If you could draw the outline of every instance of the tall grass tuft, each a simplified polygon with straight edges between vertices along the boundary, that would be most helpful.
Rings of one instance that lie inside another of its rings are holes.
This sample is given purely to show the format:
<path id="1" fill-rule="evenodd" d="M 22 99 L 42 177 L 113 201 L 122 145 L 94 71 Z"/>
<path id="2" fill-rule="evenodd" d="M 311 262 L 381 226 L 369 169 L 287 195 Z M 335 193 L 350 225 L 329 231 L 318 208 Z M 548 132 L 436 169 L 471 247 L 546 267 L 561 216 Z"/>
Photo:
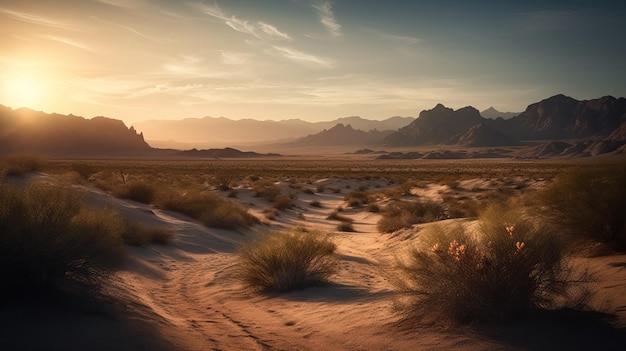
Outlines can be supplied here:
<path id="1" fill-rule="evenodd" d="M 19 156 L 13 156 L 7 157 L 1 160 L 0 165 L 3 174 L 13 176 L 20 176 L 26 173 L 35 172 L 39 171 L 43 168 L 44 162 L 41 158 L 37 156 L 25 155 Z"/>
<path id="2" fill-rule="evenodd" d="M 626 250 L 626 166 L 613 166 L 594 169 L 575 169 L 564 173 L 557 177 L 555 181 L 538 195 L 539 203 L 537 214 L 541 216 L 547 221 L 573 236 L 578 241 L 587 242 L 591 241 L 606 244 L 609 248 L 623 251 Z"/>
<path id="3" fill-rule="evenodd" d="M 202 222 L 207 226 L 226 229 L 235 229 L 251 227 L 260 221 L 256 217 L 248 213 L 248 210 L 242 205 L 233 201 L 223 198 L 216 194 L 193 189 L 185 191 L 171 191 L 160 194 L 157 203 L 158 207 L 168 210 L 177 211 L 185 214 Z"/>
<path id="4" fill-rule="evenodd" d="M 24 294 L 36 294 L 67 289 L 77 289 L 81 291 L 97 289 L 106 281 L 114 266 L 124 256 L 124 249 L 121 238 L 125 223 L 115 213 L 91 209 L 82 205 L 80 193 L 70 188 L 38 184 L 20 187 L 3 184 L 0 188 L 0 276 L 4 286 L 0 294 L 16 296 Z"/>
<path id="5" fill-rule="evenodd" d="M 335 253 L 336 247 L 329 237 L 319 232 L 298 227 L 291 230 L 271 233 L 258 240 L 245 244 L 239 248 L 239 271 L 242 279 L 248 286 L 262 290 L 287 291 L 325 282 L 337 271 L 338 263 Z"/>
<path id="6" fill-rule="evenodd" d="M 460 324 L 465 323 L 515 320 L 523 317 L 533 310 L 550 307 L 557 298 L 567 298 L 567 287 L 571 272 L 565 260 L 566 247 L 559 236 L 525 217 L 518 210 L 501 206 L 491 206 L 480 216 L 480 224 L 476 233 L 471 233 L 462 225 L 446 231 L 439 226 L 432 226 L 421 235 L 421 245 L 410 250 L 406 258 L 398 261 L 401 274 L 396 283 L 402 298 L 398 306 L 407 318 L 416 319 L 422 322 Z"/>

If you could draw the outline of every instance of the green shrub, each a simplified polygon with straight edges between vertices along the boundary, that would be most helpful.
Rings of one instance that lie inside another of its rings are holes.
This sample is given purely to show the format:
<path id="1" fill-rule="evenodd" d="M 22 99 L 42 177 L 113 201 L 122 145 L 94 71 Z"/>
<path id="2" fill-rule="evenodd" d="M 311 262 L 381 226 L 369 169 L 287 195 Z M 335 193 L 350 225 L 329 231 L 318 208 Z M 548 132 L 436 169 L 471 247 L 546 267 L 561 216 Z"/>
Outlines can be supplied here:
<path id="1" fill-rule="evenodd" d="M 204 192 L 197 190 L 191 189 L 186 191 L 174 191 L 164 192 L 159 195 L 159 199 L 156 202 L 158 207 L 165 209 L 183 213 L 202 222 L 207 226 L 226 229 L 234 229 L 251 227 L 259 222 L 257 218 L 250 214 L 246 208 L 240 204 L 224 198 L 216 194 Z"/>
<path id="2" fill-rule="evenodd" d="M 0 184 L 0 255 L 2 262 L 0 273 L 4 288 L 0 294 L 14 295 L 29 294 L 38 294 L 66 289 L 76 289 L 80 291 L 98 289 L 107 279 L 113 267 L 124 253 L 121 235 L 124 229 L 124 223 L 115 213 L 87 208 L 82 204 L 81 195 L 71 188 L 39 184 L 20 187 Z"/>
<path id="3" fill-rule="evenodd" d="M 401 275 L 396 284 L 404 300 L 399 305 L 405 317 L 414 318 L 424 322 L 461 323 L 513 320 L 523 317 L 533 310 L 551 307 L 556 298 L 567 298 L 567 283 L 572 277 L 564 259 L 566 248 L 559 236 L 524 217 L 519 210 L 509 209 L 503 206 L 491 206 L 480 218 L 480 224 L 476 233 L 469 233 L 465 227 L 458 226 L 451 230 L 445 230 L 438 226 L 431 227 L 421 235 L 421 245 L 411 249 L 406 260 L 399 260 Z"/>
<path id="4" fill-rule="evenodd" d="M 557 177 L 555 181 L 544 190 L 539 193 L 539 203 L 536 209 L 538 214 L 549 222 L 570 234 L 576 239 L 584 242 L 593 241 L 605 244 L 613 249 L 626 250 L 626 166 L 614 166 L 612 167 L 600 167 L 596 169 L 577 169 L 566 172 Z"/>
<path id="5" fill-rule="evenodd" d="M 435 202 L 429 201 L 425 202 L 413 201 L 395 201 L 386 206 L 382 211 L 382 216 L 377 225 L 378 230 L 384 233 L 389 233 L 409 226 L 415 224 L 431 222 L 446 218 L 445 210 L 443 206 Z"/>
<path id="6" fill-rule="evenodd" d="M 336 246 L 327 236 L 317 232 L 298 227 L 289 231 L 275 232 L 264 236 L 259 240 L 244 244 L 239 250 L 239 271 L 242 279 L 248 286 L 258 289 L 263 289 L 279 291 L 288 291 L 293 289 L 326 282 L 337 270 L 338 262 L 335 254 Z"/>

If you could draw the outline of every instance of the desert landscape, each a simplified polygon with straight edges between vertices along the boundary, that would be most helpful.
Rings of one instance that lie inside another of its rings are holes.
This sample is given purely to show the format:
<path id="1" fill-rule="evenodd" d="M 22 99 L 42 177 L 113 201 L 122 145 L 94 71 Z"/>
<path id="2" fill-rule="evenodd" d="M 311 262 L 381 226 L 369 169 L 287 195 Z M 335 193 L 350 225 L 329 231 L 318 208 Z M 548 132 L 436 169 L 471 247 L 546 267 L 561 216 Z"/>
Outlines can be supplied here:
<path id="1" fill-rule="evenodd" d="M 511 320 L 496 318 L 469 322 L 443 319 L 436 321 L 421 320 L 397 305 L 404 295 L 396 280 L 402 277 L 399 261 L 413 248 L 420 246 L 429 227 L 437 226 L 448 232 L 459 226 L 476 231 L 488 203 L 524 202 L 529 206 L 538 206 L 532 196 L 545 190 L 562 174 L 582 169 L 622 170 L 622 160 L 570 161 L 410 161 L 327 158 L 319 159 L 151 161 L 105 160 L 83 161 L 7 159 L 6 169 L 22 165 L 21 172 L 8 171 L 3 183 L 29 188 L 38 184 L 75 189 L 86 206 L 115 213 L 150 233 L 161 233 L 164 239 L 129 242 L 112 274 L 88 294 L 60 284 L 61 296 L 43 298 L 40 294 L 4 307 L 3 340 L 16 349 L 73 349 L 292 350 L 333 349 L 337 350 L 552 349 L 621 349 L 624 343 L 626 256 L 608 245 L 586 238 L 583 244 L 572 244 L 565 256 L 575 272 L 587 272 L 569 283 L 568 290 L 588 289 L 588 296 L 576 301 L 557 300 L 535 306 Z M 241 248 L 267 234 L 294 230 L 299 235 L 312 235 L 307 231 L 317 231 L 334 243 L 335 271 L 325 281 L 286 289 L 256 288 L 247 284 L 239 268 L 242 264 Z M 228 222 L 211 222 L 210 215 L 184 214 L 182 199 L 178 211 L 168 210 L 159 198 L 169 191 L 187 191 L 195 189 L 193 204 L 202 205 L 200 192 L 239 204 L 258 221 L 246 222 L 239 217 L 228 216 Z M 388 210 L 398 203 L 437 203 L 436 208 L 407 221 Z M 38 170 L 24 171 L 23 167 L 36 161 Z M 501 236 L 507 236 L 503 217 Z M 83 297 L 78 299 L 65 297 L 78 293 Z"/>
<path id="2" fill-rule="evenodd" d="M 624 48 L 626 3 L 543 0 L 539 2 L 365 0 L 93 0 L 33 1 L 0 0 L 0 317 L 0 350 L 230 351 L 407 350 L 624 350 L 626 342 L 626 52 Z"/>

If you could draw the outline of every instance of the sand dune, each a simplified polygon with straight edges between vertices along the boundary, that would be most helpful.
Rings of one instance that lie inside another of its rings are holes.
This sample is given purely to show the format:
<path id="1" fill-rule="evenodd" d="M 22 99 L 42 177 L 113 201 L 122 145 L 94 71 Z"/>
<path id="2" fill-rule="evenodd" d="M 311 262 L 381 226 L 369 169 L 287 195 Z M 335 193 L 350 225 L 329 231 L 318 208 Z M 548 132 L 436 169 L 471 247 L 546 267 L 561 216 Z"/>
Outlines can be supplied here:
<path id="1" fill-rule="evenodd" d="M 129 219 L 149 225 L 171 228 L 177 236 L 173 245 L 131 248 L 131 257 L 125 268 L 119 272 L 108 292 L 121 301 L 122 317 L 112 322 L 104 317 L 82 317 L 80 326 L 59 318 L 41 317 L 32 311 L 25 313 L 39 319 L 29 324 L 15 310 L 3 314 L 18 321 L 17 325 L 38 337 L 39 343 L 22 339 L 22 349 L 36 349 L 42 343 L 56 350 L 58 346 L 79 345 L 88 349 L 127 350 L 377 350 L 438 350 L 565 349 L 618 349 L 626 340 L 624 334 L 602 324 L 591 324 L 578 313 L 565 317 L 548 315 L 530 322 L 506 326 L 463 327 L 454 329 L 402 324 L 393 309 L 393 290 L 389 274 L 396 255 L 410 246 L 412 239 L 419 235 L 420 226 L 390 234 L 380 234 L 376 228 L 379 215 L 360 208 L 346 208 L 341 214 L 353 218 L 354 232 L 337 232 L 336 222 L 325 219 L 332 210 L 345 205 L 342 193 L 300 194 L 296 208 L 282 212 L 270 225 L 260 225 L 242 232 L 208 228 L 183 215 L 127 200 L 120 200 L 92 187 L 84 187 L 87 203 L 103 208 L 114 208 Z M 333 234 L 341 261 L 340 269 L 331 284 L 280 294 L 259 293 L 246 288 L 238 278 L 236 248 L 238 244 L 263 232 L 293 225 L 310 225 Z M 599 281 L 593 303 L 617 315 L 616 324 L 626 326 L 626 255 L 594 258 L 577 258 L 580 264 L 597 273 Z M 360 180 L 323 179 L 327 187 L 355 189 L 363 185 L 383 187 L 388 185 L 382 179 Z M 249 205 L 252 213 L 260 217 L 269 204 L 246 189 L 239 189 L 237 200 Z M 419 196 L 439 199 L 450 187 L 432 184 L 413 191 Z M 473 180 L 460 185 L 473 189 L 490 185 L 485 180 Z M 63 325 L 65 339 L 59 339 L 47 323 Z M 458 219 L 446 221 L 451 225 L 458 222 L 472 225 L 474 220 Z M 322 208 L 308 206 L 311 199 L 320 200 Z M 88 331 L 93 329 L 99 329 L 96 339 Z M 15 334 L 8 339 L 17 343 Z"/>

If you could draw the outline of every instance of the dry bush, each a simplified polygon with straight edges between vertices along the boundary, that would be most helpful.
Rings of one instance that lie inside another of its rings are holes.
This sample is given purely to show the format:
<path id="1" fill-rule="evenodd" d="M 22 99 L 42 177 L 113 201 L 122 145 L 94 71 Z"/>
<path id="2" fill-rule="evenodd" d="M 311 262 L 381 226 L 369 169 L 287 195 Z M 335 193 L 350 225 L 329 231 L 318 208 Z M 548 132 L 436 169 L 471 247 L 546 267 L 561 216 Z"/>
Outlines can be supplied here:
<path id="1" fill-rule="evenodd" d="M 571 271 L 565 260 L 566 247 L 560 236 L 523 216 L 520 210 L 497 206 L 492 206 L 481 215 L 478 231 L 474 236 L 461 226 L 447 231 L 438 226 L 431 227 L 421 235 L 421 246 L 411 249 L 406 260 L 398 260 L 401 276 L 396 282 L 399 291 L 404 299 L 398 306 L 406 318 L 433 323 L 461 323 L 515 320 L 526 316 L 530 311 L 553 307 L 556 299 L 568 298 L 568 283 L 572 281 Z"/>
<path id="2" fill-rule="evenodd" d="M 3 173 L 6 175 L 15 176 L 19 176 L 27 173 L 40 171 L 43 168 L 44 162 L 41 158 L 37 156 L 25 155 L 19 156 L 12 156 L 4 158 L 0 164 L 3 169 Z"/>
<path id="3" fill-rule="evenodd" d="M 344 201 L 346 201 L 350 207 L 359 207 L 370 202 L 370 195 L 368 192 L 361 190 L 357 190 L 351 192 L 344 195 Z"/>
<path id="4" fill-rule="evenodd" d="M 154 187 L 150 184 L 142 182 L 131 182 L 133 183 L 126 184 L 115 190 L 114 193 L 115 197 L 130 199 L 139 202 L 149 204 L 153 202 L 156 197 L 156 191 Z"/>
<path id="5" fill-rule="evenodd" d="M 226 229 L 231 229 L 246 228 L 258 223 L 258 219 L 249 213 L 247 209 L 240 204 L 224 198 L 216 194 L 204 192 L 196 189 L 189 189 L 185 191 L 180 190 L 176 191 L 173 190 L 160 193 L 156 202 L 157 206 L 164 209 L 183 213 L 202 222 L 207 226 Z"/>
<path id="6" fill-rule="evenodd" d="M 323 207 L 321 202 L 318 200 L 312 200 L 310 203 L 310 204 L 312 207 L 321 208 Z"/>
<path id="7" fill-rule="evenodd" d="M 0 274 L 4 287 L 0 293 L 15 296 L 25 294 L 40 294 L 52 291 L 69 290 L 76 292 L 92 291 L 101 287 L 106 281 L 114 265 L 125 255 L 120 233 L 124 232 L 124 224 L 120 217 L 112 212 L 91 209 L 83 205 L 80 194 L 71 188 L 39 184 L 34 184 L 24 187 L 0 185 L 0 255 L 1 259 Z"/>
<path id="8" fill-rule="evenodd" d="M 339 231 L 348 232 L 353 232 L 355 231 L 352 221 L 342 221 L 338 224 L 337 228 Z"/>
<path id="9" fill-rule="evenodd" d="M 337 271 L 338 261 L 335 255 L 336 246 L 328 236 L 318 232 L 299 227 L 287 231 L 275 232 L 262 237 L 258 240 L 245 244 L 239 248 L 239 273 L 244 282 L 252 288 L 280 291 L 286 291 L 326 282 Z"/>
<path id="10" fill-rule="evenodd" d="M 325 219 L 332 220 L 343 222 L 349 222 L 353 221 L 352 219 L 346 216 L 339 214 L 340 210 L 339 208 L 330 213 Z"/>
<path id="11" fill-rule="evenodd" d="M 273 207 L 279 210 L 284 210 L 289 209 L 294 207 L 294 205 L 292 199 L 287 195 L 278 195 L 273 201 Z"/>
<path id="12" fill-rule="evenodd" d="M 382 211 L 382 216 L 377 225 L 379 232 L 388 233 L 416 224 L 437 221 L 445 218 L 446 216 L 444 207 L 436 202 L 429 201 L 425 202 L 413 201 L 395 201 L 386 206 Z"/>
<path id="13" fill-rule="evenodd" d="M 260 197 L 272 202 L 281 194 L 280 188 L 273 182 L 269 180 L 258 180 L 253 184 L 252 188 L 255 193 L 255 196 Z"/>
<path id="14" fill-rule="evenodd" d="M 599 167 L 595 169 L 574 169 L 562 174 L 537 196 L 538 203 L 535 209 L 537 214 L 552 224 L 572 235 L 577 241 L 602 243 L 613 249 L 626 250 L 626 166 Z"/>
<path id="15" fill-rule="evenodd" d="M 452 196 L 445 196 L 443 200 L 445 207 L 446 207 L 447 217 L 452 218 L 464 218 L 477 217 L 480 212 L 485 209 L 488 203 L 493 201 L 480 201 L 473 199 L 468 198 L 464 199 L 460 199 L 456 197 Z"/>

